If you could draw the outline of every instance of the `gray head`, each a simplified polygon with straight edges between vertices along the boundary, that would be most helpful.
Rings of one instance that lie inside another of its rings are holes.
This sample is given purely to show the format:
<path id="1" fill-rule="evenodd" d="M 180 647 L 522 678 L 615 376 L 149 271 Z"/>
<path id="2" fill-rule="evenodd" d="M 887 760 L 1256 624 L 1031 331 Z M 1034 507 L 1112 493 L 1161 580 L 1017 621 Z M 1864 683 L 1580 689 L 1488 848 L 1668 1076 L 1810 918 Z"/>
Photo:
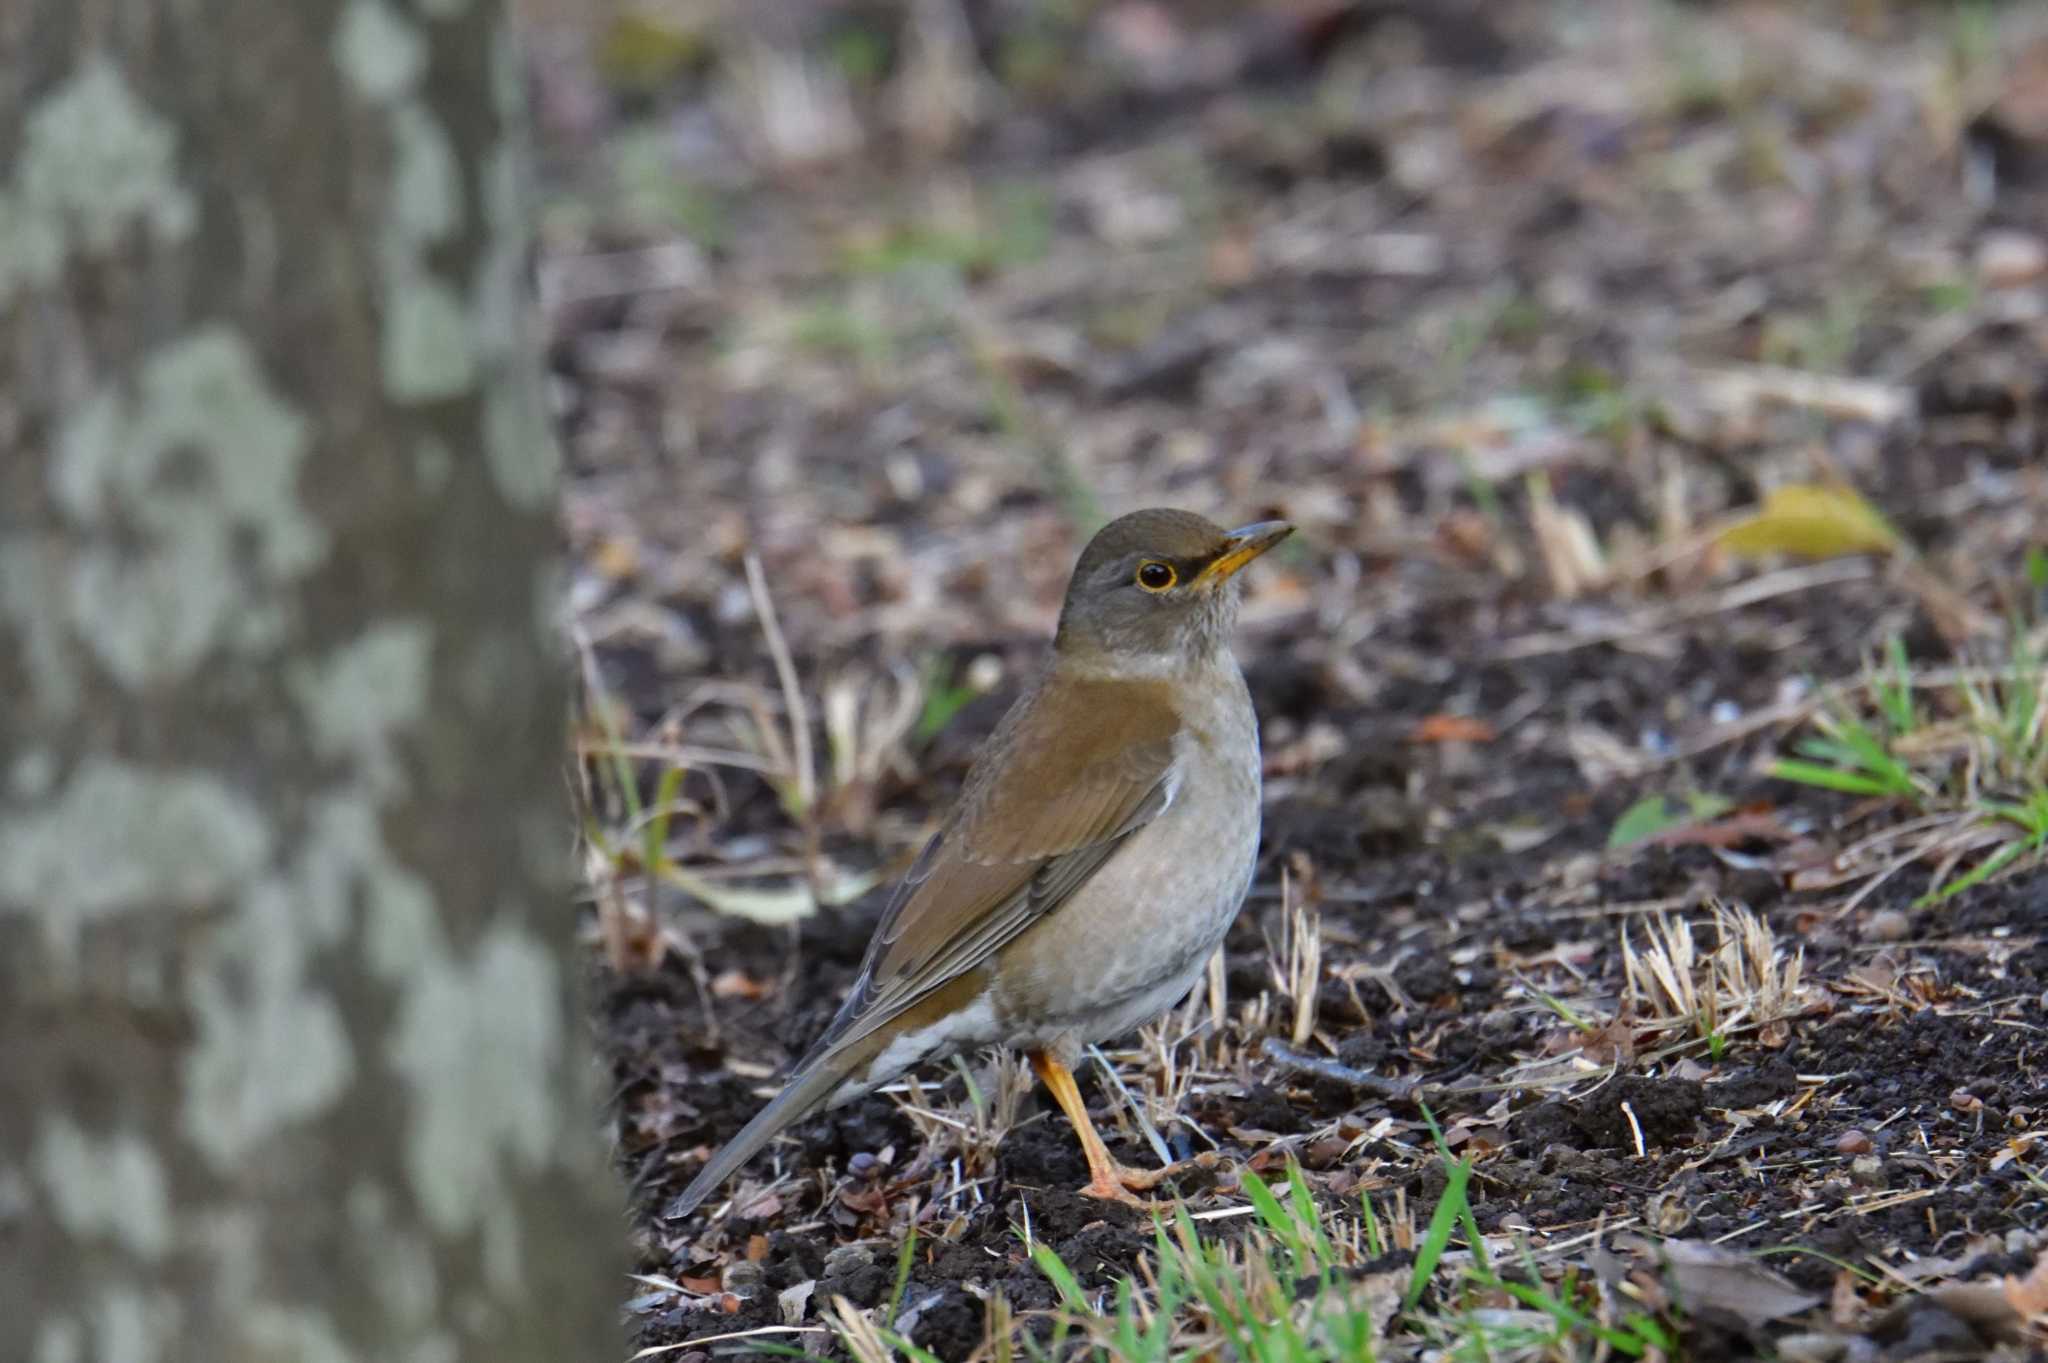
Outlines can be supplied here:
<path id="1" fill-rule="evenodd" d="M 1238 570 L 1291 533 L 1293 526 L 1280 521 L 1260 522 L 1230 532 L 1198 515 L 1173 509 L 1149 509 L 1128 514 L 1103 527 L 1082 551 L 1069 584 L 1054 645 L 1063 657 L 1102 656 L 1154 665 L 1203 662 L 1226 647 L 1239 600 Z"/>

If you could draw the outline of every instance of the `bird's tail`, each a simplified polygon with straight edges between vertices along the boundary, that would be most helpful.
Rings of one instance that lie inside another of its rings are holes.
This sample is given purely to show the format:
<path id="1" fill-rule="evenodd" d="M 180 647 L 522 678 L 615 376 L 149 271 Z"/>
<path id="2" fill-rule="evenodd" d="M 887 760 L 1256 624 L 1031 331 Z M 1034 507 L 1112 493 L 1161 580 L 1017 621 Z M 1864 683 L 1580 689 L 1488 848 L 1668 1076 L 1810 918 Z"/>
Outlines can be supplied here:
<path id="1" fill-rule="evenodd" d="M 858 1048 L 845 1048 L 810 1057 L 794 1073 L 781 1092 L 756 1114 L 734 1138 L 714 1154 L 685 1190 L 668 1204 L 663 1215 L 670 1220 L 685 1217 L 783 1129 L 813 1112 L 852 1072 L 863 1059 Z"/>

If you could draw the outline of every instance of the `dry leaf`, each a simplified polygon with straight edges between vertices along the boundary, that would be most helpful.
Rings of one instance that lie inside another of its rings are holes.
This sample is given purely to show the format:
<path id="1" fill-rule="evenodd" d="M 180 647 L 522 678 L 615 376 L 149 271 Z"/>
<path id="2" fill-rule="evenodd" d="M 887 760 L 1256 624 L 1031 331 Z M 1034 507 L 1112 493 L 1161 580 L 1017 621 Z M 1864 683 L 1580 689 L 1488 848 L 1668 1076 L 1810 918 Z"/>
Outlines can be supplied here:
<path id="1" fill-rule="evenodd" d="M 1789 484 L 1770 491 L 1760 511 L 1721 533 L 1717 542 L 1730 552 L 1750 556 L 1785 554 L 1822 559 L 1861 553 L 1887 553 L 1899 547 L 1899 536 L 1884 517 L 1852 488 L 1836 485 Z"/>
<path id="2" fill-rule="evenodd" d="M 778 1293 L 778 1301 L 783 1324 L 793 1326 L 801 1323 L 816 1287 L 816 1280 L 808 1279 Z"/>
<path id="3" fill-rule="evenodd" d="M 2009 1164 L 2028 1155 L 2037 1138 L 2037 1133 L 2025 1132 L 2009 1140 L 2006 1146 L 1990 1159 L 1989 1168 L 1994 1172 L 2002 1169 Z"/>
<path id="4" fill-rule="evenodd" d="M 2008 1278 L 2005 1285 L 1990 1281 L 1955 1283 L 1932 1290 L 1919 1300 L 1931 1302 L 1965 1324 L 1985 1342 L 2016 1342 L 2021 1336 L 2025 1321 L 2025 1315 L 2010 1298 L 2012 1279 Z M 2029 1281 L 2037 1275 L 2029 1273 Z"/>
<path id="5" fill-rule="evenodd" d="M 2008 1275 L 2003 1280 L 2004 1293 L 2007 1300 L 2024 1320 L 2031 1322 L 2048 1316 L 2048 1252 L 2038 1258 L 2034 1267 L 2023 1279 Z"/>
<path id="6" fill-rule="evenodd" d="M 1601 1064 L 1613 1063 L 1627 1069 L 1633 1065 L 1636 1053 L 1635 1034 L 1632 1022 L 1625 1018 L 1617 1017 L 1598 1028 L 1576 1032 L 1580 1050 L 1591 1061 Z"/>
<path id="7" fill-rule="evenodd" d="M 1809 1309 L 1823 1300 L 1821 1296 L 1805 1291 L 1743 1254 L 1704 1242 L 1671 1240 L 1659 1245 L 1678 1299 L 1689 1313 L 1711 1308 L 1740 1319 L 1753 1328 Z"/>
<path id="8" fill-rule="evenodd" d="M 1865 1304 L 1858 1290 L 1857 1280 L 1854 1274 L 1845 1270 L 1837 1272 L 1832 1286 L 1829 1303 L 1829 1318 L 1838 1327 L 1848 1328 L 1857 1323 L 1865 1313 Z"/>

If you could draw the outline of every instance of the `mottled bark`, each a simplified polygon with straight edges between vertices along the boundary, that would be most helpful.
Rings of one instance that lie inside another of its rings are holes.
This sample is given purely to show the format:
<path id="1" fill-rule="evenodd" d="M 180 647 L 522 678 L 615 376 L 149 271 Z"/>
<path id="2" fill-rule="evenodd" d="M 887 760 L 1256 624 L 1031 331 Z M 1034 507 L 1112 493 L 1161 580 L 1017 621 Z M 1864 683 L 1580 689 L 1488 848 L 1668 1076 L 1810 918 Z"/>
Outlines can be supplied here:
<path id="1" fill-rule="evenodd" d="M 528 213 L 516 60 L 498 0 L 13 0 L 0 17 L 0 1360 L 565 1360 L 616 1357 L 620 1235 L 575 992 L 559 762 L 564 705 L 555 646 L 554 465 L 525 324 Z"/>

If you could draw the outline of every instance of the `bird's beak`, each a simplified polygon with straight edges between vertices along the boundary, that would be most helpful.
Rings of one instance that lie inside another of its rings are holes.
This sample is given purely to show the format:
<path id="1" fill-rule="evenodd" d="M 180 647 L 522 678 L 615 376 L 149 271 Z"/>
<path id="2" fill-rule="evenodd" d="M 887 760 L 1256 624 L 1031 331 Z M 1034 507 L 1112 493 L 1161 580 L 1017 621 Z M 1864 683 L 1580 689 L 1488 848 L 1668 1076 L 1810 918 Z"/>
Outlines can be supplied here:
<path id="1" fill-rule="evenodd" d="M 1231 532 L 1226 536 L 1223 551 L 1206 566 L 1197 578 L 1197 584 L 1213 589 L 1229 579 L 1253 560 L 1272 548 L 1293 532 L 1294 527 L 1286 521 L 1267 521 L 1247 525 Z"/>

